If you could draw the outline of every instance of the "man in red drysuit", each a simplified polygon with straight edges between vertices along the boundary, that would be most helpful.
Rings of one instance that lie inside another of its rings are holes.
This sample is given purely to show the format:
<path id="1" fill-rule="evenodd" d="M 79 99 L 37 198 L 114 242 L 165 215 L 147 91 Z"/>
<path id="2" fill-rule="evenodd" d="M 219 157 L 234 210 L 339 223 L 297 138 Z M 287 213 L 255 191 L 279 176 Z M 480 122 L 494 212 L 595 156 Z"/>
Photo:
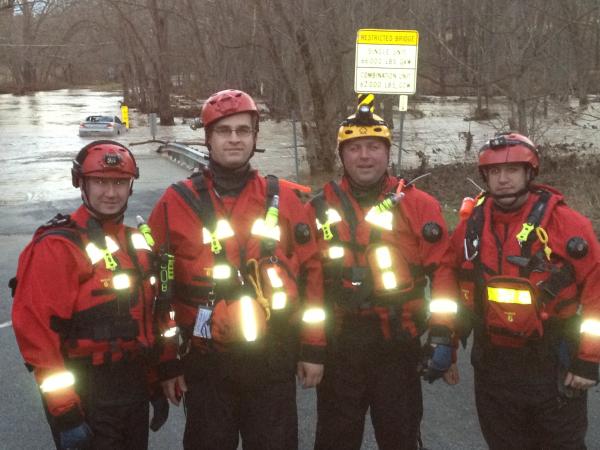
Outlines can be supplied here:
<path id="1" fill-rule="evenodd" d="M 81 190 L 83 205 L 71 215 L 59 215 L 37 230 L 32 241 L 21 254 L 16 279 L 12 282 L 15 289 L 13 312 L 13 325 L 20 351 L 39 384 L 46 413 L 57 448 L 113 449 L 117 448 L 146 449 L 148 440 L 148 374 L 159 324 L 153 319 L 153 303 L 156 296 L 150 237 L 122 224 L 134 180 L 138 175 L 138 168 L 132 153 L 117 141 L 93 141 L 84 147 L 73 162 L 72 184 Z M 168 405 L 165 398 L 160 410 L 165 421 Z"/>
<path id="2" fill-rule="evenodd" d="M 378 446 L 383 449 L 417 449 L 419 440 L 419 428 L 423 411 L 420 379 L 421 353 L 420 338 L 429 327 L 425 379 L 431 382 L 443 375 L 450 384 L 458 381 L 446 374 L 452 363 L 454 320 L 457 310 L 457 286 L 451 270 L 439 265 L 448 245 L 448 235 L 440 206 L 434 198 L 402 179 L 388 175 L 391 141 L 391 131 L 383 120 L 364 105 L 341 124 L 338 133 L 338 149 L 345 173 L 340 183 L 330 182 L 311 202 L 310 211 L 317 228 L 323 258 L 328 318 L 328 353 L 323 381 L 318 389 L 318 418 L 315 449 L 360 449 L 362 441 L 365 415 L 369 407 Z M 429 278 L 432 300 L 427 304 L 424 293 Z"/>
<path id="3" fill-rule="evenodd" d="M 488 190 L 478 197 L 472 214 L 461 222 L 452 236 L 453 265 L 458 269 L 463 302 L 470 315 L 465 335 L 473 328 L 474 334 L 472 361 L 475 371 L 475 389 L 477 410 L 483 435 L 491 449 L 583 449 L 587 424 L 587 389 L 597 384 L 600 355 L 600 247 L 589 220 L 568 207 L 559 192 L 547 186 L 531 183 L 539 170 L 540 161 L 537 149 L 531 140 L 521 134 L 510 132 L 491 139 L 479 152 L 479 170 Z"/>
<path id="4" fill-rule="evenodd" d="M 149 222 L 155 232 L 158 245 L 165 246 L 175 259 L 175 288 L 174 305 L 183 340 L 181 359 L 176 359 L 175 348 L 164 353 L 160 371 L 164 390 L 173 403 L 179 404 L 180 393 L 184 392 L 187 418 L 184 439 L 185 449 L 237 449 L 240 433 L 244 449 L 293 449 L 297 447 L 297 419 L 294 375 L 296 371 L 304 387 L 314 387 L 321 379 L 324 345 L 321 266 L 317 246 L 301 202 L 288 183 L 273 176 L 261 177 L 249 164 L 255 150 L 259 124 L 259 113 L 255 101 L 245 92 L 231 89 L 215 93 L 204 103 L 201 115 L 210 156 L 208 169 L 170 187 L 156 205 Z"/>

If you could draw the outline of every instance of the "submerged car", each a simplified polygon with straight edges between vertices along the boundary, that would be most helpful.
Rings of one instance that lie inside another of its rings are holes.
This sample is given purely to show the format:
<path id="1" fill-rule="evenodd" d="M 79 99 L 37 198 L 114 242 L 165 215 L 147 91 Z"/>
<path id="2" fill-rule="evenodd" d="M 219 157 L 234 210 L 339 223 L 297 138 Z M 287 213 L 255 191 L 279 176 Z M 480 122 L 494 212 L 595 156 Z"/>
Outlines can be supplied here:
<path id="1" fill-rule="evenodd" d="M 99 135 L 106 136 L 114 136 L 119 135 L 125 132 L 126 128 L 122 121 L 117 116 L 101 115 L 94 115 L 86 117 L 85 121 L 81 122 L 79 126 L 79 136 L 95 136 Z"/>

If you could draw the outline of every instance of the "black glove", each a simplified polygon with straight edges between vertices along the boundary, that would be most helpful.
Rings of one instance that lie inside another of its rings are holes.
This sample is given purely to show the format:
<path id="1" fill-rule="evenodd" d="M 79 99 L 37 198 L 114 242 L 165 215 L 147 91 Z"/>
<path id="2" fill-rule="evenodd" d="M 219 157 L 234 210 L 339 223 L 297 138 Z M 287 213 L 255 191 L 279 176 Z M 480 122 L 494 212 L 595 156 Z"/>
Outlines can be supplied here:
<path id="1" fill-rule="evenodd" d="M 435 344 L 431 346 L 433 348 L 429 358 L 422 378 L 430 383 L 432 383 L 443 376 L 446 371 L 450 368 L 452 361 L 453 348 L 451 346 L 442 344 Z"/>
<path id="2" fill-rule="evenodd" d="M 60 432 L 60 444 L 62 449 L 78 449 L 87 446 L 91 441 L 93 434 L 89 426 L 83 421 L 81 424 L 75 427 Z"/>
<path id="3" fill-rule="evenodd" d="M 151 402 L 153 412 L 152 417 L 150 424 L 150 429 L 154 432 L 158 431 L 164 424 L 167 421 L 169 412 L 169 403 L 167 399 L 162 392 L 155 396 L 150 399 L 150 404 Z"/>

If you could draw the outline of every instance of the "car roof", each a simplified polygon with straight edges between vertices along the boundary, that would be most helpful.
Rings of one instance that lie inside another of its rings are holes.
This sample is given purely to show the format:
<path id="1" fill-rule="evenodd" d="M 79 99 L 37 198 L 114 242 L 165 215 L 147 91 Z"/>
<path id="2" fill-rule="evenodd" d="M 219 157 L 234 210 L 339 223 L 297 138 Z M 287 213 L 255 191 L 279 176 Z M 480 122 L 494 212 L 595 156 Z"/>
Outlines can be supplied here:
<path id="1" fill-rule="evenodd" d="M 107 115 L 94 115 L 86 117 L 85 121 L 90 122 L 94 121 L 95 122 L 108 122 L 113 121 L 115 116 Z"/>

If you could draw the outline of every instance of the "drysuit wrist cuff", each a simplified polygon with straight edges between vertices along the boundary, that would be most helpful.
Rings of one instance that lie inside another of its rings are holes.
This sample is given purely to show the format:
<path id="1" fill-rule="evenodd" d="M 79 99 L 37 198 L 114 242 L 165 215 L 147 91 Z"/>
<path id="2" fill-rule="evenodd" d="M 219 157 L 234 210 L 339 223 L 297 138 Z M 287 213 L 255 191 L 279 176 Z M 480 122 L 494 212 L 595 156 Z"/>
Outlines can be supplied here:
<path id="1" fill-rule="evenodd" d="M 84 418 L 79 408 L 80 407 L 75 407 L 58 416 L 53 417 L 54 426 L 56 431 L 60 432 L 68 430 L 76 427 L 80 425 L 84 422 Z"/>
<path id="2" fill-rule="evenodd" d="M 159 381 L 165 381 L 183 375 L 183 364 L 181 360 L 177 359 L 161 362 L 158 366 L 158 373 Z"/>
<path id="3" fill-rule="evenodd" d="M 599 380 L 599 363 L 590 362 L 576 358 L 573 362 L 569 368 L 569 371 L 575 375 L 598 382 Z"/>

